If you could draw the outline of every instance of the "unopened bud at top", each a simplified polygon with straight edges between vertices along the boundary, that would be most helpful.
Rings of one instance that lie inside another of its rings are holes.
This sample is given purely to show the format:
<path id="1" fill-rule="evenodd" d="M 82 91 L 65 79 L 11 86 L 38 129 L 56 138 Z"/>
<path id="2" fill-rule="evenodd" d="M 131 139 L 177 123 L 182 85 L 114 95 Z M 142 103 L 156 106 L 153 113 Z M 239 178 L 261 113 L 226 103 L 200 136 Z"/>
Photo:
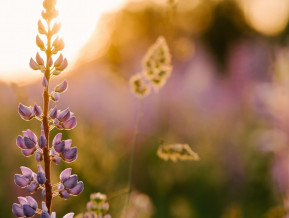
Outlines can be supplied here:
<path id="1" fill-rule="evenodd" d="M 42 22 L 41 21 L 40 19 L 38 22 L 38 32 L 41 34 L 47 34 L 46 30 Z"/>
<path id="2" fill-rule="evenodd" d="M 44 61 L 42 57 L 40 56 L 38 52 L 37 52 L 36 56 L 36 60 L 39 65 L 44 65 Z"/>
<path id="3" fill-rule="evenodd" d="M 39 36 L 38 34 L 36 37 L 36 43 L 39 48 L 43 51 L 45 51 L 46 48 L 45 47 L 44 43 L 40 37 Z"/>
<path id="4" fill-rule="evenodd" d="M 54 34 L 58 33 L 61 27 L 61 23 L 58 22 L 54 24 L 52 28 L 52 32 L 51 30 L 52 34 Z"/>

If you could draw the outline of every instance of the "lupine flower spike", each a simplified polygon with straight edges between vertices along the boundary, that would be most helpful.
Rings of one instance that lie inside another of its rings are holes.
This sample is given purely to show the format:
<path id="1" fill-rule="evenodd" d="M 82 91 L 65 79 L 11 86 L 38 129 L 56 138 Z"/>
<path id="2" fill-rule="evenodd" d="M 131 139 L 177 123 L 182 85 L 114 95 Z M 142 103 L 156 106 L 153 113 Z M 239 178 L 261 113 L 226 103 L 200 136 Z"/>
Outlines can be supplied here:
<path id="1" fill-rule="evenodd" d="M 107 196 L 104 194 L 97 192 L 99 193 L 92 193 L 90 196 L 90 200 L 87 204 L 87 212 L 86 212 L 83 214 L 79 214 L 74 218 L 111 218 L 111 216 L 112 215 L 108 214 L 109 207 L 109 203 L 107 201 Z"/>
<path id="2" fill-rule="evenodd" d="M 39 35 L 36 36 L 36 44 L 41 51 L 36 53 L 35 59 L 31 58 L 29 65 L 33 70 L 40 71 L 43 75 L 42 83 L 43 89 L 43 108 L 36 104 L 33 106 L 27 106 L 19 103 L 18 112 L 21 118 L 28 121 L 34 118 L 41 122 L 40 134 L 38 137 L 35 132 L 29 129 L 22 132 L 22 135 L 18 135 L 16 142 L 17 146 L 21 149 L 22 154 L 27 157 L 31 156 L 35 153 L 35 158 L 38 163 L 35 171 L 24 166 L 20 167 L 21 173 L 14 176 L 14 180 L 16 185 L 27 190 L 31 194 L 41 189 L 45 201 L 42 201 L 42 207 L 38 209 L 38 204 L 36 200 L 30 196 L 22 197 L 18 197 L 19 204 L 15 202 L 12 207 L 13 214 L 18 217 L 31 217 L 38 213 L 41 218 L 56 218 L 56 213 L 52 211 L 52 201 L 53 197 L 59 196 L 65 199 L 72 195 L 76 196 L 82 192 L 84 187 L 83 182 L 78 180 L 78 176 L 75 174 L 71 175 L 71 168 L 64 170 L 60 176 L 60 183 L 52 184 L 50 172 L 51 170 L 51 162 L 58 164 L 62 160 L 65 162 L 71 162 L 76 160 L 77 156 L 77 148 L 72 146 L 72 140 L 68 139 L 62 140 L 62 133 L 58 133 L 50 145 L 49 140 L 50 131 L 54 128 L 62 130 L 69 130 L 75 128 L 77 124 L 76 118 L 69 108 L 62 110 L 58 110 L 56 106 L 50 109 L 48 104 L 51 100 L 56 102 L 60 100 L 60 95 L 66 91 L 68 87 L 67 81 L 65 80 L 56 86 L 50 94 L 49 91 L 49 84 L 52 77 L 60 75 L 68 65 L 68 60 L 60 53 L 57 58 L 52 57 L 56 55 L 64 48 L 64 40 L 56 36 L 60 28 L 60 23 L 52 21 L 58 16 L 58 12 L 55 8 L 56 0 L 44 0 L 43 3 L 42 19 L 38 20 L 38 29 Z M 73 218 L 74 213 L 68 213 L 63 218 Z M 45 53 L 46 57 L 41 56 Z"/>

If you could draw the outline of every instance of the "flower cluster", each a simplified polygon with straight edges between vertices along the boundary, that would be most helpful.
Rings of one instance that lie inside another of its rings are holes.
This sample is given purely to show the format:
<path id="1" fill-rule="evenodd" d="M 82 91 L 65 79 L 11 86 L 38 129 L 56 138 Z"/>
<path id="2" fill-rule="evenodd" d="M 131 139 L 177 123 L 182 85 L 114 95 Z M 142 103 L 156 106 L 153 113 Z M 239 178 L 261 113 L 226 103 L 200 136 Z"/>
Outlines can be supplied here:
<path id="1" fill-rule="evenodd" d="M 160 146 L 157 151 L 157 155 L 162 159 L 166 161 L 170 159 L 171 160 L 174 162 L 179 161 L 177 160 L 184 161 L 197 161 L 200 159 L 198 154 L 193 151 L 188 144 L 171 144 L 167 145 L 160 145 Z"/>
<path id="2" fill-rule="evenodd" d="M 111 218 L 111 215 L 107 214 L 107 213 L 109 209 L 109 205 L 107 201 L 107 196 L 104 194 L 97 192 L 99 193 L 92 193 L 90 196 L 90 200 L 87 204 L 87 212 L 84 214 L 79 214 L 75 217 L 78 218 Z"/>
<path id="3" fill-rule="evenodd" d="M 130 81 L 130 85 L 133 93 L 142 98 L 146 96 L 150 93 L 152 87 L 156 91 L 163 86 L 166 82 L 170 75 L 172 70 L 171 61 L 171 56 L 166 41 L 163 37 L 159 37 L 155 43 L 150 47 L 145 56 L 143 60 L 143 70 L 142 72 L 131 77 Z"/>
<path id="4" fill-rule="evenodd" d="M 22 197 L 18 197 L 19 204 L 14 203 L 12 207 L 13 214 L 18 217 L 31 217 L 38 213 L 41 218 L 56 218 L 56 213 L 51 211 L 53 197 L 59 196 L 66 199 L 71 195 L 77 195 L 81 193 L 84 187 L 82 181 L 78 181 L 78 175 L 71 175 L 72 168 L 65 169 L 60 175 L 60 182 L 52 185 L 51 176 L 51 161 L 57 164 L 62 160 L 65 162 L 72 162 L 76 160 L 77 156 L 77 147 L 71 147 L 72 143 L 72 139 L 67 139 L 63 140 L 61 133 L 56 134 L 51 144 L 49 142 L 50 131 L 55 128 L 62 130 L 70 130 L 76 127 L 77 123 L 76 118 L 69 108 L 62 110 L 58 110 L 56 106 L 50 110 L 49 106 L 50 101 L 57 102 L 60 98 L 60 94 L 65 92 L 69 86 L 66 80 L 58 84 L 49 94 L 49 83 L 52 77 L 60 75 L 68 65 L 67 59 L 60 54 L 55 59 L 53 56 L 58 54 L 64 47 L 64 43 L 62 39 L 56 36 L 60 28 L 60 24 L 54 20 L 57 16 L 58 12 L 55 8 L 56 0 L 44 0 L 43 3 L 42 19 L 38 21 L 38 31 L 40 35 L 45 36 L 42 38 L 37 34 L 36 43 L 41 52 L 36 54 L 35 61 L 32 57 L 30 60 L 30 67 L 34 70 L 39 70 L 43 75 L 42 83 L 43 89 L 43 108 L 37 105 L 27 106 L 19 103 L 18 112 L 21 118 L 27 121 L 31 120 L 35 118 L 41 122 L 40 135 L 39 137 L 29 129 L 22 132 L 22 135 L 17 136 L 16 143 L 24 156 L 28 157 L 35 154 L 35 160 L 40 163 L 37 166 L 37 172 L 33 172 L 29 167 L 20 166 L 21 174 L 15 174 L 14 180 L 16 185 L 27 190 L 31 194 L 35 193 L 38 189 L 42 190 L 42 196 L 46 199 L 42 203 L 42 209 L 38 208 L 37 202 L 32 196 Z M 63 218 L 73 218 L 74 214 L 70 213 Z M 40 56 L 42 51 L 46 56 L 46 61 Z"/>

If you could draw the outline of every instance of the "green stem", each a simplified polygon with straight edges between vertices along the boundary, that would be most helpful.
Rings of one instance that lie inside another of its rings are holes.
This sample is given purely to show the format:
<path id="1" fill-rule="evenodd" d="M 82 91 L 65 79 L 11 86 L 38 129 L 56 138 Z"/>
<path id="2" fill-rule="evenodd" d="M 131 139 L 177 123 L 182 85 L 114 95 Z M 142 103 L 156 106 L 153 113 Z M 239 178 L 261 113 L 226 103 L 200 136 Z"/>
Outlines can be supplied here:
<path id="1" fill-rule="evenodd" d="M 132 147 L 131 152 L 129 165 L 128 182 L 128 195 L 125 207 L 125 214 L 127 218 L 127 212 L 129 204 L 131 192 L 132 190 L 132 176 L 135 153 L 137 141 L 138 133 L 139 135 L 139 130 L 140 122 L 142 117 L 143 111 L 143 99 L 141 99 L 137 117 L 136 125 L 134 133 Z"/>

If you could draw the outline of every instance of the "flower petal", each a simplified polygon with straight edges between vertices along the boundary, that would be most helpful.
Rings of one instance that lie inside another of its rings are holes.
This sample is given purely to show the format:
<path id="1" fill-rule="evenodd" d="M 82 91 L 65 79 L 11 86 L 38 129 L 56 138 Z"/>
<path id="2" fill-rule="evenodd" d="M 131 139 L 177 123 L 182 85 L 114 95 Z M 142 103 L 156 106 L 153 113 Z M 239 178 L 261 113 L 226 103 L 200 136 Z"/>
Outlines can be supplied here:
<path id="1" fill-rule="evenodd" d="M 79 182 L 78 182 L 76 186 L 75 186 L 71 189 L 68 190 L 69 193 L 73 195 L 78 195 L 83 191 L 84 187 L 84 185 L 82 181 L 81 181 Z"/>

